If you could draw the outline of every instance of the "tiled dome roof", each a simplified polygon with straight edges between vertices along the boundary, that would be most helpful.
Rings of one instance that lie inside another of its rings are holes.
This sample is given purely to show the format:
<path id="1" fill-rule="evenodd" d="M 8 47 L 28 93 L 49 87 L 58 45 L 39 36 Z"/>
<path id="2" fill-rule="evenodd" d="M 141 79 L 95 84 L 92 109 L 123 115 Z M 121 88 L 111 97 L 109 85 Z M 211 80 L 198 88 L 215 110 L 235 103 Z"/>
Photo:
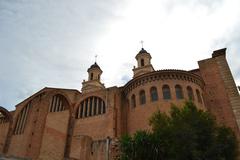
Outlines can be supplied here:
<path id="1" fill-rule="evenodd" d="M 143 47 L 139 52 L 139 54 L 144 53 L 148 53 Z"/>
<path id="2" fill-rule="evenodd" d="M 88 70 L 89 71 L 91 69 L 97 68 L 101 70 L 101 69 L 97 63 L 95 62 L 93 65 L 92 64 Z"/>

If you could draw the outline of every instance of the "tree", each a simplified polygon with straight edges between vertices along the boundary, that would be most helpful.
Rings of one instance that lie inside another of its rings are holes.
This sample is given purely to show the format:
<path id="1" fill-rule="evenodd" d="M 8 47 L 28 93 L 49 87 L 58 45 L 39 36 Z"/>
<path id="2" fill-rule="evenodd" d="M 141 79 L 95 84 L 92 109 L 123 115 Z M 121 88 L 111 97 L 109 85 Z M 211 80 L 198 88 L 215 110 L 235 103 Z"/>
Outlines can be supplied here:
<path id="1" fill-rule="evenodd" d="M 229 128 L 223 125 L 219 126 L 216 122 L 214 117 L 209 113 L 205 111 L 197 109 L 195 105 L 191 102 L 186 102 L 183 107 L 172 106 L 169 114 L 158 111 L 151 116 L 149 123 L 153 130 L 149 131 L 137 131 L 133 136 L 127 135 L 123 136 L 120 141 L 121 160 L 235 160 L 237 155 L 237 141 L 233 131 Z"/>

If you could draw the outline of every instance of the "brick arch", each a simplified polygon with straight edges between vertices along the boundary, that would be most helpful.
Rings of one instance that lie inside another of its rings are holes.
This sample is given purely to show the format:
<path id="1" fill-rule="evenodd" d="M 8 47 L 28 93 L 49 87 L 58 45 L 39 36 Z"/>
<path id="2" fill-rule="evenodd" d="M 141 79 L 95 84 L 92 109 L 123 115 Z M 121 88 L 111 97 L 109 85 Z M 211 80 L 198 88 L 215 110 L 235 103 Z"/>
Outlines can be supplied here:
<path id="1" fill-rule="evenodd" d="M 69 109 L 70 115 L 73 111 L 73 106 L 72 108 L 73 104 L 71 102 L 70 97 L 69 99 L 68 95 L 61 91 L 53 90 L 55 91 L 50 91 L 49 95 L 47 96 L 51 98 L 49 98 L 49 103 L 48 108 L 48 110 L 50 106 L 52 101 L 52 97 L 56 96 L 57 95 L 58 95 L 64 99 L 66 101 L 67 105 L 67 109 Z"/>
<path id="2" fill-rule="evenodd" d="M 49 90 L 47 94 L 48 106 L 46 107 L 48 112 L 47 113 L 46 120 L 44 125 L 46 126 L 49 116 L 51 121 L 51 114 L 49 114 L 50 108 L 52 104 L 53 98 L 54 96 L 58 96 L 62 98 L 66 103 L 64 107 L 65 107 L 65 109 L 60 111 L 67 111 L 67 113 L 60 112 L 56 113 L 56 115 L 60 114 L 69 115 L 69 116 L 65 122 L 67 122 L 63 124 L 66 125 L 67 128 L 66 141 L 64 145 L 64 157 L 68 157 L 69 150 L 71 142 L 71 138 L 72 132 L 73 132 L 72 127 L 74 123 L 72 115 L 73 109 L 73 104 L 68 95 L 68 94 L 61 90 L 54 89 L 50 91 Z M 44 158 L 45 154 L 53 153 L 52 152 L 52 148 L 48 150 L 46 150 L 46 145 L 45 143 L 41 145 L 40 153 L 40 157 L 43 156 Z M 45 126 L 43 136 L 43 141 L 47 141 L 48 135 L 49 137 L 49 133 L 47 130 L 53 126 L 49 126 L 46 128 Z M 54 130 L 57 128 L 58 128 L 57 126 Z M 54 135 L 50 135 L 53 136 L 54 138 Z M 59 118 L 58 116 L 57 118 Z M 56 145 L 55 147 L 57 147 Z"/>
<path id="3" fill-rule="evenodd" d="M 90 103 L 92 98 L 92 106 L 90 110 L 92 110 L 86 114 L 90 114 L 87 116 L 93 116 L 106 113 L 106 104 L 105 100 L 102 97 L 93 95 L 87 97 L 84 98 L 80 101 L 79 102 L 74 109 L 74 114 L 77 119 L 79 118 L 83 118 L 81 117 L 83 116 L 79 117 L 80 116 L 80 112 L 81 112 L 83 113 L 81 114 L 85 114 L 80 110 L 81 108 L 81 107 L 86 109 L 84 103 L 88 102 L 87 108 L 91 106 L 89 106 Z M 90 98 L 90 102 L 89 101 Z"/>
<path id="4" fill-rule="evenodd" d="M 86 99 L 91 97 L 95 97 L 99 98 L 103 100 L 106 106 L 106 103 L 104 99 L 106 99 L 102 96 L 101 96 L 93 94 L 94 95 L 90 95 L 82 98 L 78 101 L 76 103 L 74 106 L 73 112 L 75 116 L 75 114 L 82 101 L 86 100 Z"/>
<path id="5" fill-rule="evenodd" d="M 1 106 L 0 107 L 0 111 L 4 116 L 5 117 L 6 117 L 9 122 L 12 122 L 13 117 L 12 116 L 8 110 Z"/>

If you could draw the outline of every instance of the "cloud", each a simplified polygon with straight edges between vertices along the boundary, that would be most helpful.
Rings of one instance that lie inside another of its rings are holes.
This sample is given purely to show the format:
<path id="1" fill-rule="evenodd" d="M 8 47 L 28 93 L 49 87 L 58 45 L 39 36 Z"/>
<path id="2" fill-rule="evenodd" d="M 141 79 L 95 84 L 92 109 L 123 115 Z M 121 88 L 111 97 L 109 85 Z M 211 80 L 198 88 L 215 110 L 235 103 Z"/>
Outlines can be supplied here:
<path id="1" fill-rule="evenodd" d="M 0 2 L 0 19 L 1 23 L 0 30 L 0 51 L 1 59 L 0 68 L 4 68 L 0 73 L 0 104 L 9 109 L 13 109 L 14 105 L 21 101 L 40 89 L 46 86 L 57 87 L 76 88 L 80 89 L 80 85 L 83 78 L 86 77 L 86 71 L 89 65 L 94 62 L 88 58 L 96 54 L 94 50 L 94 46 L 102 32 L 108 29 L 108 25 L 111 20 L 115 18 L 115 12 L 119 9 L 116 1 L 108 0 L 100 2 L 96 0 L 92 2 L 73 0 L 67 2 L 64 0 L 57 0 L 49 1 L 45 0 L 39 1 L 23 0 L 13 0 L 11 1 L 5 0 Z"/>
<path id="2" fill-rule="evenodd" d="M 227 47 L 227 58 L 237 84 L 240 84 L 240 68 L 238 60 L 240 50 L 239 41 L 240 23 L 239 19 L 240 13 L 238 7 L 240 4 L 239 0 L 215 0 L 211 1 L 205 0 L 161 0 L 157 1 L 153 0 L 130 0 L 126 1 L 110 0 L 101 1 L 95 0 L 90 1 L 68 0 L 40 0 L 36 1 L 28 0 L 2 0 L 0 3 L 0 62 L 0 104 L 10 110 L 14 109 L 14 105 L 46 86 L 52 87 L 71 88 L 80 89 L 82 80 L 87 78 L 87 69 L 94 61 L 94 55 L 98 54 L 98 63 L 103 71 L 102 80 L 107 87 L 115 85 L 122 86 L 133 76 L 132 69 L 136 63 L 135 56 L 141 48 L 140 40 L 144 40 L 144 47 L 152 56 L 152 64 L 156 70 L 166 68 L 190 69 L 197 68 L 197 61 L 202 59 L 209 58 L 213 50 L 225 47 Z"/>

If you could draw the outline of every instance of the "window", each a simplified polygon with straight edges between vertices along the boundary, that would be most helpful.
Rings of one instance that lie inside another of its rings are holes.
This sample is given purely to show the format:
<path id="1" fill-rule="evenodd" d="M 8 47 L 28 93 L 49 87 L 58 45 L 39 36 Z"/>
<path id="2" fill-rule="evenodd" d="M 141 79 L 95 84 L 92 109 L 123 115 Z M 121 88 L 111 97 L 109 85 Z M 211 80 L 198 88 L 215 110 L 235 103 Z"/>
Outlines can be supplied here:
<path id="1" fill-rule="evenodd" d="M 103 105 L 103 111 L 102 112 L 103 114 L 106 113 L 106 107 L 104 102 Z"/>
<path id="2" fill-rule="evenodd" d="M 183 95 L 182 87 L 180 85 L 176 85 L 175 87 L 176 97 L 178 99 L 183 99 L 184 98 Z"/>
<path id="3" fill-rule="evenodd" d="M 102 102 L 100 101 L 98 101 L 98 114 L 101 114 L 102 112 Z"/>
<path id="4" fill-rule="evenodd" d="M 171 99 L 171 94 L 170 89 L 168 85 L 164 85 L 162 88 L 163 95 L 163 99 L 167 100 L 170 99 Z"/>
<path id="5" fill-rule="evenodd" d="M 144 90 L 141 90 L 139 94 L 140 99 L 140 103 L 141 105 L 146 103 L 146 99 L 145 92 Z"/>
<path id="6" fill-rule="evenodd" d="M 97 97 L 94 97 L 94 108 L 93 115 L 96 115 L 97 113 Z"/>
<path id="7" fill-rule="evenodd" d="M 77 119 L 81 118 L 94 116 L 98 114 L 102 114 L 106 113 L 106 107 L 104 102 L 101 98 L 93 96 L 89 97 L 83 100 L 80 104 L 76 111 L 76 117 Z"/>
<path id="8" fill-rule="evenodd" d="M 144 66 L 144 59 L 141 59 L 141 66 Z"/>
<path id="9" fill-rule="evenodd" d="M 76 113 L 78 113 L 78 117 L 82 118 L 83 116 L 84 103 L 82 102 L 81 101 L 81 105 L 78 112 Z"/>
<path id="10" fill-rule="evenodd" d="M 65 110 L 67 106 L 68 107 L 69 106 L 67 101 L 65 97 L 61 95 L 56 95 L 52 97 L 52 101 L 50 106 L 49 108 L 49 112 L 60 112 Z"/>
<path id="11" fill-rule="evenodd" d="M 93 80 L 93 73 L 91 73 L 90 78 L 90 80 Z"/>
<path id="12" fill-rule="evenodd" d="M 90 103 L 89 110 L 89 114 L 87 115 L 92 116 L 93 104 L 93 97 L 90 97 Z"/>
<path id="13" fill-rule="evenodd" d="M 158 99 L 158 95 L 157 88 L 155 87 L 151 87 L 150 91 L 151 97 L 151 101 L 157 101 Z"/>
<path id="14" fill-rule="evenodd" d="M 136 107 L 136 98 L 134 93 L 131 97 L 131 107 L 134 108 Z"/>
<path id="15" fill-rule="evenodd" d="M 88 103 L 89 99 L 86 99 L 85 102 L 85 109 L 84 107 L 85 111 L 85 117 L 88 117 Z"/>
<path id="16" fill-rule="evenodd" d="M 189 99 L 190 100 L 194 100 L 194 97 L 192 88 L 189 86 L 187 87 L 187 91 Z"/>
<path id="17" fill-rule="evenodd" d="M 198 89 L 196 89 L 197 98 L 199 103 L 202 103 L 202 99 L 200 93 Z"/>
<path id="18" fill-rule="evenodd" d="M 18 135 L 16 134 L 21 134 L 25 131 L 24 130 L 27 120 L 28 114 L 31 107 L 31 102 L 29 102 L 20 112 L 18 115 L 14 130 L 13 134 Z"/>

